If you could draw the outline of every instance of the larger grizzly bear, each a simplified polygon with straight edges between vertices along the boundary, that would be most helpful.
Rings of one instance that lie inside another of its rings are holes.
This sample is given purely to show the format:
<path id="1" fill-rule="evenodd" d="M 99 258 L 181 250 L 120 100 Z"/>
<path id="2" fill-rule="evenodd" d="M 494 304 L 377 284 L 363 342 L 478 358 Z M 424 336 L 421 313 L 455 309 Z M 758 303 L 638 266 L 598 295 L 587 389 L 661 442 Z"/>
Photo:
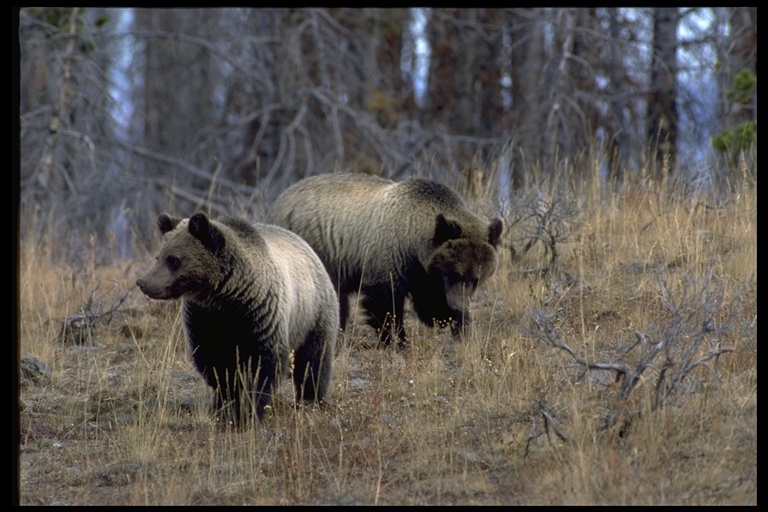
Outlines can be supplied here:
<path id="1" fill-rule="evenodd" d="M 336 293 L 322 264 L 310 247 L 295 234 L 276 226 L 249 223 L 231 216 L 215 222 L 201 212 L 188 219 L 181 219 L 165 214 L 158 215 L 157 225 L 165 238 L 155 266 L 136 282 L 142 292 L 152 299 L 181 299 L 184 330 L 196 368 L 215 391 L 215 408 L 223 417 L 239 424 L 247 421 L 253 405 L 260 420 L 282 373 L 292 368 L 290 358 L 293 351 L 292 372 L 296 400 L 322 401 L 327 395 L 339 325 Z"/>
<path id="2" fill-rule="evenodd" d="M 502 230 L 502 220 L 485 221 L 470 211 L 460 197 L 451 189 L 434 181 L 413 178 L 399 183 L 373 176 L 353 173 L 337 173 L 313 176 L 293 184 L 280 195 L 271 207 L 270 221 L 303 236 L 323 262 L 339 294 L 341 328 L 345 328 L 349 309 L 349 294 L 360 291 L 362 305 L 368 314 L 368 324 L 380 331 L 382 343 L 388 344 L 395 335 L 399 338 L 399 346 L 403 348 L 406 338 L 403 323 L 404 300 L 408 295 L 420 320 L 428 326 L 450 324 L 456 336 L 469 321 L 468 303 L 475 290 L 494 273 L 497 265 L 497 248 Z"/>

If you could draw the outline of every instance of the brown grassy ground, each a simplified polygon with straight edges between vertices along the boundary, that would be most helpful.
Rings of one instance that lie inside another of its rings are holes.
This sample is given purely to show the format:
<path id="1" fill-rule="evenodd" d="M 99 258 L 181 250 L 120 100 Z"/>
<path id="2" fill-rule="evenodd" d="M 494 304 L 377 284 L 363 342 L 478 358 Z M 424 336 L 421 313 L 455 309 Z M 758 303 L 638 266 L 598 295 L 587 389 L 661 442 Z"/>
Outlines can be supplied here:
<path id="1" fill-rule="evenodd" d="M 154 258 L 98 266 L 85 249 L 80 265 L 55 266 L 54 249 L 22 237 L 19 270 L 19 354 L 24 361 L 19 388 L 19 492 L 22 505 L 430 504 L 434 505 L 665 504 L 757 505 L 756 262 L 756 192 L 748 192 L 719 209 L 698 208 L 695 201 L 669 201 L 639 187 L 617 199 L 585 206 L 573 235 L 559 246 L 561 267 L 576 279 L 570 287 L 548 276 L 520 271 L 542 265 L 545 256 L 533 251 L 514 261 L 506 256 L 496 275 L 476 297 L 474 330 L 464 342 L 416 323 L 407 310 L 406 326 L 414 338 L 410 352 L 365 348 L 374 340 L 372 330 L 359 324 L 346 334 L 334 366 L 333 393 L 325 407 L 292 408 L 288 381 L 265 422 L 244 432 L 233 432 L 208 418 L 210 392 L 191 366 L 179 322 L 178 304 L 146 300 L 134 285 L 135 280 Z M 665 283 L 673 297 L 684 292 L 683 282 L 703 283 L 710 277 L 722 292 L 712 317 L 726 327 L 715 342 L 734 350 L 691 371 L 681 390 L 659 407 L 652 406 L 657 373 L 649 368 L 628 399 L 620 400 L 612 372 L 584 372 L 566 352 L 552 348 L 532 334 L 531 312 L 537 309 L 558 310 L 558 334 L 573 350 L 593 361 L 614 361 L 618 347 L 633 343 L 636 331 L 660 337 L 674 320 L 659 283 Z M 60 337 L 62 320 L 86 307 L 90 313 L 109 312 L 126 293 L 128 297 L 110 314 L 103 315 L 78 343 Z M 632 420 L 619 428 L 599 427 L 610 410 Z"/>

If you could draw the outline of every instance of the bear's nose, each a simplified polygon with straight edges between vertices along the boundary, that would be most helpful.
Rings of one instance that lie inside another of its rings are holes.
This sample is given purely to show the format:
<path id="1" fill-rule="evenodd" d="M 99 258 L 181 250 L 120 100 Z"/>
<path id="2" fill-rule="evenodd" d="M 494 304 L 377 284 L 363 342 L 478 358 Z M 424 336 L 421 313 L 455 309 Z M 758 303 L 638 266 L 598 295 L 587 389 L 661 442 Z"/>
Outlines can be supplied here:
<path id="1" fill-rule="evenodd" d="M 146 282 L 142 279 L 141 278 L 136 281 L 136 285 L 141 289 L 143 290 L 145 288 L 146 284 Z"/>

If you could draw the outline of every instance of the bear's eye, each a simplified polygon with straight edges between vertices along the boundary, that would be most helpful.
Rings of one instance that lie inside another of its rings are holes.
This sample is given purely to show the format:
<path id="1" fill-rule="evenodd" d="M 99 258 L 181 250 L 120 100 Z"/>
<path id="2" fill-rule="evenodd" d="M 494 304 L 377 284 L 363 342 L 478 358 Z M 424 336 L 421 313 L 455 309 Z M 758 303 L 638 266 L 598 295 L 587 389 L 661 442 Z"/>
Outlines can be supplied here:
<path id="1" fill-rule="evenodd" d="M 181 263 L 180 259 L 174 256 L 168 256 L 166 259 L 166 264 L 171 271 L 176 271 L 180 268 L 181 264 Z"/>

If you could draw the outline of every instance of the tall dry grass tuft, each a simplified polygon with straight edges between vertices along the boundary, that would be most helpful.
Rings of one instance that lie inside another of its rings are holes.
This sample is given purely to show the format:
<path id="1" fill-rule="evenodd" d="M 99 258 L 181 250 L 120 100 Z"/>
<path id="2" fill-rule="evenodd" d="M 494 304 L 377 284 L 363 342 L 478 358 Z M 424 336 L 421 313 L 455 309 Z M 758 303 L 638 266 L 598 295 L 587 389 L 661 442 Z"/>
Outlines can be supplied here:
<path id="1" fill-rule="evenodd" d="M 639 180 L 614 193 L 581 169 L 553 180 L 532 167 L 528 188 L 508 195 L 499 194 L 500 163 L 475 161 L 473 185 L 462 192 L 478 212 L 503 215 L 507 223 L 498 271 L 472 301 L 473 325 L 458 342 L 449 331 L 424 327 L 407 308 L 405 322 L 412 339 L 410 350 L 373 349 L 375 334 L 357 317 L 343 337 L 335 361 L 332 394 L 324 405 L 294 407 L 290 382 L 284 381 L 264 422 L 242 431 L 218 422 L 208 413 L 212 394 L 193 368 L 183 337 L 178 304 L 149 301 L 134 288 L 135 278 L 153 261 L 150 253 L 140 261 L 104 261 L 96 241 L 69 264 L 46 242 L 44 218 L 27 218 L 20 248 L 19 347 L 24 372 L 20 387 L 20 487 L 22 504 L 198 505 L 339 504 L 421 505 L 757 504 L 756 188 L 747 187 L 718 204 L 703 196 L 687 197 Z M 68 318 L 75 318 L 66 336 L 61 331 Z"/>

